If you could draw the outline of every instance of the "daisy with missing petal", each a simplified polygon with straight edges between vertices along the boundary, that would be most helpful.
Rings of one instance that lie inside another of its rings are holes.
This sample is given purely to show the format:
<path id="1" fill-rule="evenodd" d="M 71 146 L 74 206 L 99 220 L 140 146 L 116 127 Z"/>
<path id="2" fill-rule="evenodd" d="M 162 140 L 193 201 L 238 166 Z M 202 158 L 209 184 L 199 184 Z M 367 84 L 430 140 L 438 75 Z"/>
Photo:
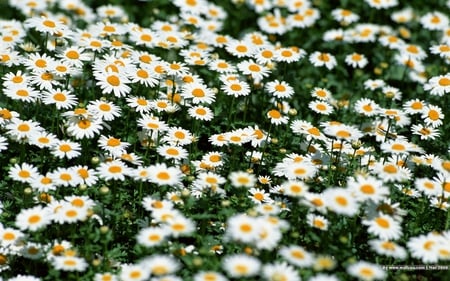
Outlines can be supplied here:
<path id="1" fill-rule="evenodd" d="M 42 100 L 44 104 L 54 104 L 58 110 L 61 109 L 69 109 L 75 106 L 78 102 L 78 101 L 77 97 L 66 90 L 62 90 L 59 88 L 55 88 L 57 89 L 50 89 L 46 91 L 43 92 Z"/>
<path id="2" fill-rule="evenodd" d="M 386 277 L 386 272 L 378 265 L 374 264 L 364 261 L 360 261 L 350 265 L 347 267 L 347 271 L 350 275 L 355 277 L 359 279 L 360 280 L 366 281 L 379 280 L 384 280 Z"/>
<path id="3" fill-rule="evenodd" d="M 295 266 L 302 268 L 309 267 L 313 265 L 314 259 L 313 255 L 305 250 L 303 247 L 295 245 L 292 245 L 288 246 L 284 246 L 280 248 L 279 253 L 287 262 Z"/>
<path id="4" fill-rule="evenodd" d="M 360 54 L 355 52 L 355 53 L 350 54 L 345 57 L 345 62 L 350 66 L 354 68 L 363 68 L 368 64 L 368 60 L 367 59 L 363 54 Z"/>
<path id="5" fill-rule="evenodd" d="M 310 212 L 307 216 L 307 222 L 310 226 L 324 231 L 328 230 L 329 222 L 330 221 L 323 216 L 311 213 Z"/>
<path id="6" fill-rule="evenodd" d="M 213 103 L 215 99 L 215 95 L 212 89 L 208 87 L 204 84 L 203 83 L 199 83 L 193 82 L 195 83 L 188 83 L 183 85 L 181 91 L 181 97 L 192 100 L 192 103 L 196 104 L 203 103 L 209 104 Z"/>
<path id="7" fill-rule="evenodd" d="M 7 73 L 2 77 L 3 83 L 3 87 L 9 88 L 13 88 L 15 86 L 24 86 L 28 84 L 29 80 L 29 78 L 28 74 L 24 73 L 20 70 L 19 69 L 16 73 L 12 72 Z"/>
<path id="8" fill-rule="evenodd" d="M 309 60 L 315 67 L 319 67 L 324 66 L 328 69 L 330 70 L 334 68 L 337 64 L 336 58 L 332 55 L 331 54 L 317 51 L 315 51 L 309 56 Z"/>
<path id="9" fill-rule="evenodd" d="M 52 148 L 51 151 L 52 155 L 53 155 L 58 158 L 63 159 L 63 158 L 72 159 L 77 157 L 81 155 L 81 146 L 79 143 L 67 140 L 58 140 Z"/>
<path id="10" fill-rule="evenodd" d="M 15 219 L 15 223 L 17 227 L 21 230 L 36 231 L 46 226 L 51 223 L 51 217 L 50 210 L 41 206 L 37 206 L 27 209 L 22 209 L 17 215 Z"/>
<path id="11" fill-rule="evenodd" d="M 379 215 L 373 218 L 364 220 L 361 223 L 368 226 L 368 232 L 376 236 L 381 239 L 386 240 L 394 240 L 399 239 L 402 235 L 402 231 L 400 223 L 395 220 L 390 216 L 379 212 Z"/>
<path id="12" fill-rule="evenodd" d="M 405 260 L 407 256 L 407 252 L 404 247 L 401 246 L 394 242 L 389 240 L 379 239 L 375 239 L 373 240 L 369 240 L 368 243 L 373 251 L 380 255 L 382 255 L 400 260 Z"/>
<path id="13" fill-rule="evenodd" d="M 336 213 L 348 216 L 352 216 L 356 215 L 359 211 L 359 205 L 356 199 L 352 194 L 350 190 L 342 188 L 327 188 L 323 193 L 323 197 L 326 203 L 327 207 Z"/>
<path id="14" fill-rule="evenodd" d="M 97 172 L 99 177 L 105 180 L 121 180 L 121 181 L 125 180 L 125 176 L 127 176 L 131 174 L 130 168 L 127 167 L 122 161 L 118 160 L 112 160 L 114 161 L 105 162 L 100 164 L 96 169 Z"/>
<path id="15" fill-rule="evenodd" d="M 235 254 L 224 257 L 222 262 L 222 266 L 227 275 L 232 278 L 242 278 L 254 276 L 258 274 L 261 267 L 261 261 L 255 257 L 244 254 Z"/>
<path id="16" fill-rule="evenodd" d="M 294 94 L 294 90 L 288 83 L 284 81 L 275 80 L 269 82 L 265 84 L 264 89 L 270 94 L 278 98 L 289 98 Z"/>

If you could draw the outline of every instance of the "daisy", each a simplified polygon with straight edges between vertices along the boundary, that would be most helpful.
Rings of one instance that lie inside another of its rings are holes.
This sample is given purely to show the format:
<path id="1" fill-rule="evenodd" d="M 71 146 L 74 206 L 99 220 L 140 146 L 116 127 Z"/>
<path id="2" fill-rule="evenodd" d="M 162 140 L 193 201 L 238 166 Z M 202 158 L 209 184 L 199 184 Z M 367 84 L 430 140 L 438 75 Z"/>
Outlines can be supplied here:
<path id="1" fill-rule="evenodd" d="M 394 240 L 399 239 L 402 235 L 402 231 L 400 223 L 394 220 L 391 216 L 381 213 L 376 217 L 370 219 L 364 220 L 361 223 L 368 226 L 368 231 L 369 233 L 377 236 L 381 239 L 386 240 Z"/>
<path id="2" fill-rule="evenodd" d="M 137 241 L 138 244 L 143 246 L 146 247 L 152 247 L 160 245 L 164 242 L 169 235 L 169 232 L 167 228 L 163 227 L 147 227 L 142 229 L 138 232 L 138 233 L 136 237 Z"/>
<path id="3" fill-rule="evenodd" d="M 180 127 L 171 127 L 167 129 L 166 134 L 163 138 L 162 140 L 170 143 L 170 144 L 182 146 L 186 145 L 191 144 L 194 138 L 191 132 L 187 130 Z"/>
<path id="4" fill-rule="evenodd" d="M 269 203 L 273 201 L 270 197 L 270 194 L 263 190 L 264 189 L 254 188 L 255 187 L 249 189 L 249 191 L 250 195 L 246 196 L 251 199 L 252 202 L 256 204 Z"/>
<path id="5" fill-rule="evenodd" d="M 158 164 L 152 165 L 149 170 L 149 180 L 154 183 L 161 186 L 163 185 L 167 185 L 176 186 L 180 184 L 182 179 L 183 174 L 182 173 L 178 168 L 174 167 L 169 167 L 164 163 L 160 163 Z"/>
<path id="6" fill-rule="evenodd" d="M 360 54 L 355 52 L 355 53 L 350 54 L 345 57 L 345 62 L 350 66 L 354 68 L 363 68 L 368 64 L 368 60 L 367 59 L 363 54 Z"/>
<path id="7" fill-rule="evenodd" d="M 284 262 L 277 262 L 275 263 L 270 263 L 266 264 L 262 267 L 262 271 L 261 275 L 267 280 L 277 280 L 295 281 L 299 281 L 301 280 L 298 272 L 295 268 L 288 264 Z"/>
<path id="8" fill-rule="evenodd" d="M 306 251 L 303 247 L 295 245 L 291 245 L 289 246 L 284 246 L 279 249 L 279 254 L 286 260 L 291 264 L 300 268 L 309 267 L 313 264 L 314 260 L 314 258 L 312 254 Z"/>
<path id="9" fill-rule="evenodd" d="M 148 279 L 150 275 L 150 270 L 146 265 L 142 264 L 122 264 L 120 267 L 119 279 L 125 281 L 143 281 Z"/>
<path id="10" fill-rule="evenodd" d="M 17 227 L 21 230 L 28 230 L 33 232 L 45 227 L 46 226 L 51 223 L 51 219 L 50 210 L 41 206 L 37 206 L 27 209 L 21 209 L 17 215 L 15 219 L 15 223 Z"/>
<path id="11" fill-rule="evenodd" d="M 95 137 L 95 135 L 99 134 L 102 129 L 103 129 L 102 125 L 102 121 L 99 119 L 94 119 L 90 116 L 85 118 L 85 114 L 80 114 L 80 115 L 72 117 L 68 120 L 67 125 L 66 132 L 67 130 L 68 135 L 75 137 L 75 139 L 82 139 L 86 138 L 91 139 Z M 86 114 L 88 114 L 87 112 L 86 110 Z M 77 109 L 74 110 L 77 111 Z"/>
<path id="12" fill-rule="evenodd" d="M 139 263 L 143 265 L 150 271 L 151 276 L 152 275 L 157 276 L 162 276 L 175 273 L 180 267 L 180 263 L 173 257 L 168 255 L 161 255 L 155 254 L 146 258 Z"/>
<path id="13" fill-rule="evenodd" d="M 3 86 L 7 88 L 12 88 L 15 86 L 25 86 L 29 83 L 29 78 L 28 74 L 24 73 L 20 70 L 19 69 L 16 73 L 12 72 L 6 73 L 2 78 L 3 82 Z"/>
<path id="14" fill-rule="evenodd" d="M 242 278 L 254 276 L 258 274 L 261 267 L 261 262 L 255 257 L 244 254 L 233 254 L 235 255 L 230 255 L 223 258 L 222 262 L 222 266 L 227 275 L 232 278 Z"/>
<path id="15" fill-rule="evenodd" d="M 256 84 L 257 83 L 263 79 L 265 77 L 269 76 L 270 70 L 265 66 L 261 65 L 257 63 L 252 59 L 248 59 L 250 60 L 244 60 L 237 64 L 237 66 L 238 70 L 242 72 L 245 75 L 250 75 Z"/>
<path id="16" fill-rule="evenodd" d="M 339 22 L 344 25 L 348 25 L 359 20 L 360 16 L 355 13 L 349 10 L 340 8 L 338 8 L 331 11 L 331 16 L 332 14 L 333 19 Z"/>
<path id="17" fill-rule="evenodd" d="M 301 59 L 306 56 L 306 51 L 297 47 L 280 47 L 282 48 L 277 48 L 275 51 L 275 55 L 274 60 L 278 62 L 283 62 L 290 63 L 299 61 Z"/>
<path id="18" fill-rule="evenodd" d="M 235 80 L 228 80 L 224 81 L 221 87 L 221 89 L 225 94 L 229 96 L 233 96 L 237 98 L 241 96 L 246 96 L 250 94 L 251 90 L 249 85 L 247 82 L 237 79 L 233 79 Z"/>
<path id="19" fill-rule="evenodd" d="M 433 45 L 430 47 L 430 51 L 432 54 L 436 54 L 440 56 L 441 58 L 445 59 L 450 57 L 450 45 L 448 44 L 442 44 L 438 45 Z"/>
<path id="20" fill-rule="evenodd" d="M 409 179 L 411 176 L 411 172 L 408 168 L 401 166 L 397 165 L 396 163 L 386 162 L 383 164 L 379 162 L 378 162 L 374 164 L 373 171 L 377 176 L 378 174 L 379 178 L 385 182 L 400 182 Z"/>
<path id="21" fill-rule="evenodd" d="M 423 140 L 433 140 L 439 137 L 440 135 L 440 133 L 437 128 L 434 128 L 429 126 L 425 126 L 421 124 L 416 124 L 411 126 L 411 132 L 416 135 L 420 136 L 420 139 Z"/>
<path id="22" fill-rule="evenodd" d="M 65 140 L 57 140 L 51 149 L 51 153 L 56 157 L 62 159 L 64 158 L 71 159 L 75 158 L 81 155 L 81 146 L 79 143 L 71 141 Z"/>
<path id="23" fill-rule="evenodd" d="M 426 125 L 432 127 L 432 128 L 436 128 L 442 125 L 443 123 L 442 119 L 443 120 L 445 115 L 442 113 L 442 109 L 440 107 L 433 105 L 428 105 L 424 107 L 424 108 L 421 116 Z"/>
<path id="24" fill-rule="evenodd" d="M 259 48 L 258 48 L 253 56 L 258 64 L 264 65 L 272 63 L 274 61 L 276 57 L 276 49 L 274 46 L 270 45 L 266 45 L 266 46 Z"/>
<path id="25" fill-rule="evenodd" d="M 189 116 L 197 120 L 204 121 L 210 121 L 214 118 L 214 114 L 212 110 L 208 107 L 207 107 L 199 105 L 195 106 L 189 107 L 188 112 Z"/>
<path id="26" fill-rule="evenodd" d="M 372 249 L 374 251 L 378 254 L 390 257 L 401 260 L 405 260 L 407 256 L 407 251 L 403 247 L 392 241 L 379 239 L 375 239 L 373 240 L 369 240 L 368 243 Z"/>
<path id="27" fill-rule="evenodd" d="M 22 241 L 23 238 L 25 238 L 25 234 L 22 232 L 16 229 L 9 227 L 0 227 L 0 244 L 2 247 L 6 247 L 14 245 L 19 245 Z"/>
<path id="28" fill-rule="evenodd" d="M 411 100 L 404 102 L 403 107 L 404 111 L 408 114 L 415 114 L 422 113 L 425 106 L 426 106 L 426 102 L 422 100 L 418 99 L 414 99 L 412 100 Z"/>
<path id="29" fill-rule="evenodd" d="M 127 104 L 129 107 L 133 108 L 136 112 L 143 113 L 148 113 L 151 109 L 151 104 L 149 100 L 144 97 L 140 96 L 131 96 L 126 98 Z"/>
<path id="30" fill-rule="evenodd" d="M 252 174 L 242 171 L 234 171 L 229 174 L 229 179 L 234 187 L 242 187 L 251 188 L 255 186 L 256 181 L 256 177 Z"/>
<path id="31" fill-rule="evenodd" d="M 30 84 L 35 86 L 41 90 L 50 90 L 54 88 L 55 86 L 59 86 L 60 82 L 56 79 L 55 75 L 53 74 L 49 71 L 45 71 L 41 72 L 36 72 L 31 74 L 30 77 Z"/>
<path id="32" fill-rule="evenodd" d="M 180 160 L 187 159 L 188 155 L 188 154 L 187 150 L 181 147 L 172 145 L 161 145 L 157 147 L 157 153 L 162 156 L 168 159 Z"/>
<path id="33" fill-rule="evenodd" d="M 41 72 L 49 71 L 51 66 L 55 64 L 55 60 L 54 58 L 47 55 L 47 54 L 32 53 L 28 55 L 28 56 L 23 62 L 26 67 L 30 70 L 34 72 L 43 73 Z"/>
<path id="34" fill-rule="evenodd" d="M 236 72 L 236 67 L 232 64 L 223 59 L 216 59 L 211 61 L 207 65 L 209 69 L 210 69 L 221 74 L 225 74 L 234 73 Z"/>
<path id="35" fill-rule="evenodd" d="M 357 175 L 354 179 L 353 177 L 348 178 L 347 185 L 348 189 L 351 190 L 354 195 L 358 201 L 362 202 L 367 200 L 371 200 L 376 203 L 380 202 L 390 194 L 389 190 L 383 183 L 383 182 L 374 177 L 370 176 Z"/>
<path id="36" fill-rule="evenodd" d="M 17 164 L 15 164 L 10 168 L 8 172 L 8 176 L 13 180 L 25 183 L 32 183 L 30 182 L 39 176 L 39 173 L 37 169 L 37 168 L 30 164 L 26 163 L 22 163 L 21 165 Z"/>
<path id="37" fill-rule="evenodd" d="M 162 131 L 166 131 L 168 127 L 166 123 L 165 122 L 160 120 L 159 117 L 158 117 L 151 115 L 143 114 L 138 120 L 138 125 L 143 129 L 148 130 L 152 135 L 152 132 L 156 132 L 155 136 L 156 135 L 160 132 Z"/>
<path id="38" fill-rule="evenodd" d="M 58 167 L 58 168 L 50 173 L 49 172 L 49 176 L 52 180 L 56 186 L 61 186 L 68 187 L 66 186 L 74 187 L 82 183 L 81 179 L 72 167 L 67 168 L 63 167 Z"/>
<path id="39" fill-rule="evenodd" d="M 334 137 L 339 140 L 351 142 L 359 139 L 363 136 L 362 132 L 353 126 L 349 125 L 341 124 L 337 124 L 339 125 L 326 125 L 324 131 L 325 134 Z"/>
<path id="40" fill-rule="evenodd" d="M 69 223 L 67 224 L 75 223 L 80 221 L 84 221 L 87 219 L 88 215 L 88 208 L 81 208 L 77 207 L 72 204 L 64 202 L 60 206 L 57 211 L 52 218 L 54 222 L 59 223 L 57 224 L 62 224 Z"/>
<path id="41" fill-rule="evenodd" d="M 324 231 L 328 230 L 329 222 L 326 218 L 320 215 L 309 213 L 307 216 L 307 222 L 310 226 Z"/>
<path id="42" fill-rule="evenodd" d="M 66 25 L 65 25 L 60 21 L 56 19 L 48 17 L 42 16 L 40 17 L 34 17 L 30 18 L 25 21 L 25 26 L 29 28 L 33 28 L 40 32 L 45 33 L 47 33 L 51 35 L 57 35 L 63 32 L 67 27 Z"/>
<path id="43" fill-rule="evenodd" d="M 94 277 L 93 281 L 118 281 L 118 277 L 115 275 L 111 273 L 107 272 L 103 273 L 96 273 L 94 276 Z"/>
<path id="44" fill-rule="evenodd" d="M 196 228 L 194 221 L 190 219 L 183 216 L 178 216 L 168 221 L 167 226 L 170 235 L 174 237 L 187 236 L 188 236 L 194 232 Z"/>
<path id="45" fill-rule="evenodd" d="M 276 109 L 272 109 L 267 112 L 267 114 L 266 114 L 272 124 L 279 125 L 283 124 L 287 124 L 289 120 L 289 117 L 287 116 L 283 116 L 280 112 L 280 111 Z"/>
<path id="46" fill-rule="evenodd" d="M 301 181 L 293 180 L 288 180 L 290 181 L 283 182 L 280 187 L 280 191 L 284 194 L 288 196 L 295 197 L 303 197 L 308 190 L 309 189 L 308 185 Z"/>
<path id="47" fill-rule="evenodd" d="M 219 273 L 214 271 L 200 271 L 193 276 L 193 281 L 227 281 L 226 277 Z"/>
<path id="48" fill-rule="evenodd" d="M 260 237 L 261 229 L 261 225 L 257 219 L 249 216 L 245 214 L 238 214 L 229 218 L 226 224 L 226 232 L 225 234 L 227 239 L 229 239 L 245 243 L 253 243 L 257 241 Z"/>
<path id="49" fill-rule="evenodd" d="M 309 61 L 316 67 L 324 66 L 328 69 L 330 70 L 334 68 L 337 64 L 337 62 L 334 56 L 328 53 L 318 52 L 320 51 L 314 51 L 309 57 Z"/>
<path id="50" fill-rule="evenodd" d="M 402 45 L 399 49 L 400 53 L 402 53 L 410 57 L 418 60 L 422 60 L 426 58 L 427 56 L 426 52 L 419 46 L 414 44 L 404 44 L 406 45 Z"/>
<path id="51" fill-rule="evenodd" d="M 116 97 L 120 97 L 125 96 L 130 93 L 131 89 L 129 85 L 130 81 L 125 75 L 118 73 L 110 71 L 96 73 L 95 77 L 97 81 L 96 84 L 102 89 L 102 93 L 107 94 L 113 93 Z"/>
<path id="52" fill-rule="evenodd" d="M 44 104 L 55 104 L 55 105 L 58 110 L 61 109 L 69 109 L 75 106 L 78 102 L 78 101 L 77 97 L 66 90 L 62 90 L 59 88 L 55 88 L 57 89 L 51 89 L 43 92 L 42 100 Z"/>
<path id="53" fill-rule="evenodd" d="M 121 157 L 119 156 L 126 152 L 126 150 L 130 145 L 130 143 L 121 141 L 120 139 L 110 136 L 107 137 L 103 135 L 99 137 L 98 143 L 99 147 L 104 150 L 108 152 L 112 155 L 116 157 Z"/>
<path id="54" fill-rule="evenodd" d="M 358 202 L 355 197 L 351 194 L 350 190 L 342 188 L 327 188 L 323 193 L 323 197 L 326 203 L 327 207 L 336 213 L 348 216 L 353 216 L 359 212 L 359 206 Z"/>
<path id="55" fill-rule="evenodd" d="M 432 11 L 434 12 L 429 12 L 420 17 L 419 21 L 424 28 L 430 30 L 442 30 L 448 27 L 449 25 L 449 17 L 444 14 L 438 11 Z"/>
<path id="56" fill-rule="evenodd" d="M 121 111 L 120 107 L 119 107 L 112 102 L 104 100 L 91 100 L 87 106 L 87 110 L 92 113 L 98 118 L 102 120 L 108 121 L 112 121 L 113 120 L 117 117 L 121 116 Z"/>
<path id="57" fill-rule="evenodd" d="M 309 102 L 308 107 L 315 112 L 324 115 L 330 115 L 334 110 L 333 108 L 328 102 L 319 100 L 316 100 Z"/>
<path id="58" fill-rule="evenodd" d="M 365 116 L 369 117 L 377 115 L 380 109 L 380 107 L 377 103 L 370 99 L 366 98 L 361 98 L 355 103 L 354 108 L 356 112 Z"/>
<path id="59" fill-rule="evenodd" d="M 100 164 L 96 169 L 97 172 L 99 177 L 105 180 L 121 180 L 121 181 L 125 180 L 125 176 L 129 175 L 131 171 L 130 170 L 122 161 L 118 160 L 111 160 L 113 161 L 102 163 L 100 163 Z"/>
<path id="60" fill-rule="evenodd" d="M 233 39 L 231 40 L 225 44 L 225 50 L 230 53 L 230 54 L 239 58 L 250 57 L 255 53 L 255 49 L 251 43 L 245 41 Z"/>
<path id="61" fill-rule="evenodd" d="M 355 277 L 361 280 L 367 281 L 378 280 L 384 280 L 386 277 L 386 272 L 378 265 L 374 264 L 364 261 L 360 261 L 350 265 L 347 267 L 347 271 L 350 275 Z"/>
<path id="62" fill-rule="evenodd" d="M 284 81 L 275 80 L 265 84 L 264 89 L 270 94 L 278 98 L 289 98 L 294 94 L 294 90 L 288 83 Z"/>
<path id="63" fill-rule="evenodd" d="M 196 104 L 203 103 L 210 104 L 214 102 L 215 98 L 215 94 L 212 89 L 201 83 L 197 83 L 193 83 L 183 84 L 181 91 L 181 96 L 186 99 L 192 99 L 192 103 Z"/>
<path id="64" fill-rule="evenodd" d="M 10 88 L 4 88 L 3 94 L 11 98 L 11 99 L 29 103 L 33 103 L 37 101 L 41 96 L 40 92 L 36 90 L 30 86 L 26 85 L 20 86 L 22 85 L 17 85 L 19 86 L 13 86 Z"/>
<path id="65" fill-rule="evenodd" d="M 79 68 L 83 66 L 85 62 L 91 60 L 91 57 L 86 53 L 85 52 L 84 48 L 76 46 L 72 47 L 69 47 L 61 51 L 61 52 L 56 56 L 60 58 L 62 62 L 65 62 L 74 67 Z"/>

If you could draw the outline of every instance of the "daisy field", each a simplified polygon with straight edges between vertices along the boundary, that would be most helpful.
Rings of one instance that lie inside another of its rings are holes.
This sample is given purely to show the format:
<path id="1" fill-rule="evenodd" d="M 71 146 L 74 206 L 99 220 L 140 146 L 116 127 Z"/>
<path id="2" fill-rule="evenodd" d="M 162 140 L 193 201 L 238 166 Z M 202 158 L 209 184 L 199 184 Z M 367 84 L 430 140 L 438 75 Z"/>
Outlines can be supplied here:
<path id="1" fill-rule="evenodd" d="M 343 1 L 299 0 L 141 0 L 137 1 L 49 0 L 6 0 L 0 2 L 0 164 L 0 281 L 90 280 L 97 281 L 189 281 L 266 280 L 270 281 L 403 280 L 447 280 L 450 270 L 450 130 L 448 109 L 450 105 L 450 1 L 351 0 Z"/>

